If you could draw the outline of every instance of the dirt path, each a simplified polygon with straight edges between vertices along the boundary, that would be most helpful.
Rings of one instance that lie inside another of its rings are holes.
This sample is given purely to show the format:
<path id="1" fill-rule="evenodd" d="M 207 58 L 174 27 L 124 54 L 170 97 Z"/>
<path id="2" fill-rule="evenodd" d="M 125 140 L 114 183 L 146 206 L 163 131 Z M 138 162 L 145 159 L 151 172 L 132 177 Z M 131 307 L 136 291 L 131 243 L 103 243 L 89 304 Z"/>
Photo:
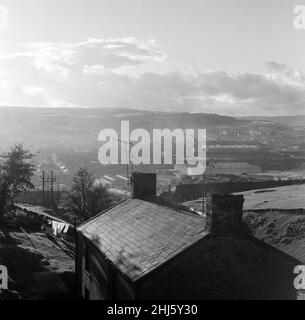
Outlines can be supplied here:
<path id="1" fill-rule="evenodd" d="M 0 298 L 39 299 L 73 299 L 74 283 L 74 254 L 73 245 L 56 238 L 50 237 L 42 233 L 32 232 L 26 230 L 27 235 L 20 230 L 13 230 L 0 228 L 0 265 L 4 265 L 8 268 L 9 278 L 9 291 L 0 293 Z"/>

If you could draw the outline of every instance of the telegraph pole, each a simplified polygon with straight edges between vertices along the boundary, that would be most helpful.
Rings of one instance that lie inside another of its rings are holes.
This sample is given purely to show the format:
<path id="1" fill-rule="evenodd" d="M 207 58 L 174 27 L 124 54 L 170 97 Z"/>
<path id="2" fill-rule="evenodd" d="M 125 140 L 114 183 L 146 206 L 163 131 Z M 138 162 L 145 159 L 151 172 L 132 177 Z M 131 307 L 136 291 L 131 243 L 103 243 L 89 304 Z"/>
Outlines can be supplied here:
<path id="1" fill-rule="evenodd" d="M 60 185 L 61 184 L 57 183 L 57 209 L 59 205 L 60 191 Z"/>
<path id="2" fill-rule="evenodd" d="M 49 174 L 47 174 L 46 180 L 45 182 L 47 183 L 46 198 L 46 205 L 48 208 L 50 200 L 50 196 L 49 181 Z"/>
<path id="3" fill-rule="evenodd" d="M 203 188 L 202 193 L 202 215 L 204 214 L 205 210 L 204 205 L 205 207 L 205 202 L 204 198 L 205 194 L 204 190 L 205 188 L 204 184 L 205 182 L 205 170 L 202 175 L 202 190 Z"/>
<path id="4" fill-rule="evenodd" d="M 215 166 L 213 162 L 209 161 L 206 159 L 202 159 L 202 161 L 206 161 L 206 164 L 205 169 L 202 174 L 202 214 L 204 214 L 205 201 L 204 198 L 205 194 L 208 194 L 208 192 L 205 192 L 205 189 L 206 179 L 208 167 L 215 168 Z M 194 136 L 193 137 L 194 140 L 197 144 L 197 148 L 201 147 L 204 151 L 205 148 L 207 149 L 209 148 L 207 146 L 204 148 Z M 223 134 L 216 139 L 217 140 L 225 134 Z M 198 164 L 198 161 L 197 162 Z"/>
<path id="5" fill-rule="evenodd" d="M 45 171 L 43 171 L 42 178 L 42 185 L 43 199 L 43 206 L 45 206 Z"/>
<path id="6" fill-rule="evenodd" d="M 43 196 L 42 194 L 43 200 L 43 206 L 48 206 L 50 201 L 51 201 L 51 204 L 54 208 L 54 183 L 56 180 L 55 175 L 54 177 L 54 173 L 52 170 L 50 175 L 43 171 L 41 179 L 42 185 L 42 190 Z"/>
<path id="7" fill-rule="evenodd" d="M 54 190 L 53 186 L 54 182 L 54 174 L 52 170 L 51 175 L 51 182 L 50 180 L 51 185 L 50 190 L 51 188 L 51 204 L 54 208 Z"/>

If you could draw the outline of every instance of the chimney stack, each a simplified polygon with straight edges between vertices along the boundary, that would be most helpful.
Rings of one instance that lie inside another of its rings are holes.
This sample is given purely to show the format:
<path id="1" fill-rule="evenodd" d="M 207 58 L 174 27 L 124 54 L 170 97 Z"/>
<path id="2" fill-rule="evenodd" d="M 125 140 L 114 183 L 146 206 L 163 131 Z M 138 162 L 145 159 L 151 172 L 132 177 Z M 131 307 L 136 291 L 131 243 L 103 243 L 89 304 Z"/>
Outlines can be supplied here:
<path id="1" fill-rule="evenodd" d="M 210 194 L 206 196 L 205 201 L 206 225 L 205 230 L 210 232 L 215 231 L 227 231 L 231 230 L 242 229 L 242 219 L 244 198 L 243 195 L 232 195 L 228 194 L 222 195 L 214 194 Z"/>
<path id="2" fill-rule="evenodd" d="M 153 199 L 156 195 L 156 174 L 154 173 L 150 173 L 134 172 L 133 175 L 132 179 L 133 189 L 133 197 L 135 198 L 148 200 Z"/>

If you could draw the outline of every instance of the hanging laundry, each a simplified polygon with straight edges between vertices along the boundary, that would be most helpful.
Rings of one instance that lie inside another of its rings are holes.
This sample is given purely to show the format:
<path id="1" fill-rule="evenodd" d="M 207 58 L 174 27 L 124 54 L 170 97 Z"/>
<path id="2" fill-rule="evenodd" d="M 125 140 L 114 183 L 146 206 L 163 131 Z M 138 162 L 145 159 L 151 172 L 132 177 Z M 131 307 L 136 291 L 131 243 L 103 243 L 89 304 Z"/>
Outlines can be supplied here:
<path id="1" fill-rule="evenodd" d="M 65 226 L 63 232 L 63 233 L 67 233 L 69 229 L 69 224 L 65 224 Z"/>
<path id="2" fill-rule="evenodd" d="M 69 228 L 69 224 L 64 223 L 53 220 L 52 223 L 53 234 L 54 236 L 58 236 L 61 232 L 65 233 L 67 232 Z"/>
<path id="3" fill-rule="evenodd" d="M 58 235 L 58 222 L 53 220 L 52 223 L 53 235 L 56 236 Z"/>
<path id="4" fill-rule="evenodd" d="M 58 228 L 57 234 L 58 233 L 59 234 L 63 231 L 65 227 L 65 223 L 58 222 L 58 226 L 57 224 Z"/>

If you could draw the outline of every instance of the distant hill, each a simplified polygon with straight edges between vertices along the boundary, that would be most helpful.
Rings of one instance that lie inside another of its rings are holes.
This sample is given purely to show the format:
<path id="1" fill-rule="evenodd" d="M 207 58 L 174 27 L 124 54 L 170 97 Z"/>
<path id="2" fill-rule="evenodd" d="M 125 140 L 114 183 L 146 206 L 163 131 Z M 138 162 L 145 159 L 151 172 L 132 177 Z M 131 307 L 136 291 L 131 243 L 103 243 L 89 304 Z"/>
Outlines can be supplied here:
<path id="1" fill-rule="evenodd" d="M 275 117 L 261 116 L 239 117 L 237 118 L 240 119 L 254 121 L 262 121 L 275 122 L 281 124 L 283 124 L 289 126 L 298 126 L 305 127 L 305 115 L 297 115 L 295 116 L 279 116 Z"/>
<path id="2" fill-rule="evenodd" d="M 246 119 L 212 114 L 144 111 L 140 110 L 119 108 L 115 109 L 99 108 L 50 108 L 0 107 L 0 153 L 6 150 L 16 142 L 24 143 L 28 147 L 37 155 L 36 160 L 38 166 L 36 184 L 40 184 L 38 178 L 42 171 L 53 171 L 61 184 L 68 184 L 75 170 L 81 166 L 86 166 L 100 178 L 106 174 L 119 181 L 116 185 L 112 180 L 112 187 L 119 188 L 122 184 L 126 185 L 126 181 L 118 179 L 116 175 L 126 175 L 126 165 L 101 165 L 98 160 L 98 151 L 101 145 L 98 141 L 99 130 L 110 128 L 115 129 L 120 136 L 120 120 L 129 120 L 131 130 L 142 127 L 150 132 L 154 129 L 207 129 L 207 156 L 210 161 L 247 163 L 251 166 L 256 166 L 262 170 L 288 170 L 301 167 L 305 162 L 305 127 L 297 131 L 294 126 L 268 120 Z M 165 165 L 140 165 L 134 169 L 150 171 L 158 170 L 158 175 L 161 176 L 161 171 L 175 168 Z M 172 172 L 169 179 L 164 177 L 164 185 L 168 185 L 171 178 L 178 179 Z"/>
<path id="3" fill-rule="evenodd" d="M 87 150 L 96 145 L 99 131 L 103 129 L 110 128 L 120 131 L 120 120 L 129 120 L 131 129 L 138 128 L 143 128 L 151 132 L 154 129 L 196 128 L 207 128 L 224 125 L 228 126 L 232 126 L 246 122 L 243 120 L 238 120 L 232 117 L 222 116 L 215 114 L 203 114 L 175 113 L 144 111 L 129 109 L 84 108 L 36 108 L 14 107 L 0 107 L 0 146 L 3 148 L 17 141 L 38 147 L 55 147 L 72 148 L 78 150 Z"/>

